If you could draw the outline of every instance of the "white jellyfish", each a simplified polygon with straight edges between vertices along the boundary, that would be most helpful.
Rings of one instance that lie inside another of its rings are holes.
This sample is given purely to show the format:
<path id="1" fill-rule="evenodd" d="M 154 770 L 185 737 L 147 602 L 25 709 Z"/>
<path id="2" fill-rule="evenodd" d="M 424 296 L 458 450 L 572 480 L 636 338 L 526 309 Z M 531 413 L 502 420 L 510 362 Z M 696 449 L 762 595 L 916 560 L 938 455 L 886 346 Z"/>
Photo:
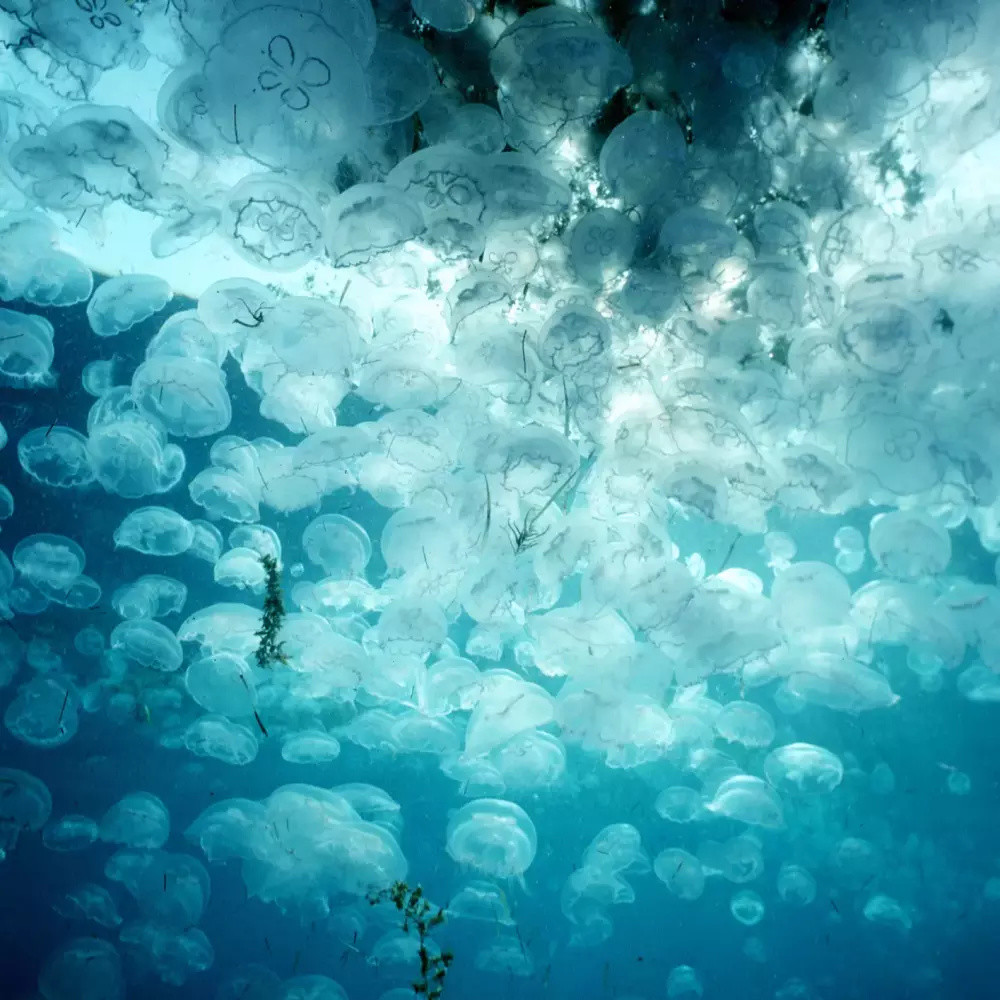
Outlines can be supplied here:
<path id="1" fill-rule="evenodd" d="M 281 755 L 286 762 L 297 764 L 317 764 L 326 763 L 335 759 L 340 755 L 341 749 L 339 741 L 334 737 L 322 731 L 304 730 L 289 736 L 282 745 Z"/>
<path id="2" fill-rule="evenodd" d="M 311 561 L 322 567 L 325 575 L 339 578 L 361 576 L 371 557 L 372 545 L 367 533 L 361 525 L 342 515 L 330 514 L 316 517 L 305 528 L 302 539 L 303 548 Z"/>
<path id="3" fill-rule="evenodd" d="M 131 274 L 111 278 L 101 284 L 95 292 L 87 306 L 87 316 L 94 334 L 101 337 L 111 337 L 126 331 L 163 309 L 170 299 L 172 294 L 169 285 L 161 278 L 151 275 L 137 275 Z"/>
<path id="4" fill-rule="evenodd" d="M 694 900 L 700 898 L 704 890 L 706 878 L 701 861 L 695 856 L 680 848 L 669 848 L 659 853 L 654 862 L 654 872 L 673 894 L 684 900 Z"/>
<path id="5" fill-rule="evenodd" d="M 706 807 L 709 812 L 739 820 L 753 826 L 775 829 L 784 827 L 784 816 L 781 801 L 775 791 L 761 779 L 745 775 L 738 775 L 723 781 Z"/>
<path id="6" fill-rule="evenodd" d="M 26 772 L 10 768 L 0 768 L 0 862 L 15 848 L 19 835 L 26 831 L 37 831 L 42 829 L 51 815 L 52 799 L 47 786 L 38 778 Z"/>
<path id="7" fill-rule="evenodd" d="M 684 786 L 671 786 L 660 792 L 655 800 L 654 807 L 656 811 L 662 818 L 675 823 L 688 823 L 697 819 L 702 810 L 703 803 L 701 794 L 695 789 Z"/>
<path id="8" fill-rule="evenodd" d="M 762 920 L 765 914 L 765 904 L 758 894 L 750 890 L 743 890 L 733 895 L 730 902 L 730 911 L 732 915 L 739 923 L 749 927 L 754 926 Z"/>
<path id="9" fill-rule="evenodd" d="M 171 556 L 183 553 L 190 547 L 194 536 L 194 529 L 186 518 L 170 508 L 149 506 L 136 509 L 129 513 L 114 532 L 115 547 L 130 548 L 144 554 L 158 556 Z"/>
<path id="10" fill-rule="evenodd" d="M 92 936 L 72 939 L 54 951 L 47 959 L 39 975 L 39 991 L 46 1000 L 125 1000 L 125 982 L 120 955 L 108 941 Z"/>
<path id="11" fill-rule="evenodd" d="M 748 701 L 735 701 L 724 705 L 715 720 L 715 729 L 726 741 L 743 744 L 748 747 L 759 748 L 769 746 L 775 735 L 775 727 L 771 715 L 762 707 Z"/>
<path id="12" fill-rule="evenodd" d="M 99 838 L 99 825 L 88 816 L 70 814 L 47 824 L 42 832 L 43 843 L 48 849 L 59 852 L 70 852 L 83 850 L 89 847 Z"/>
<path id="13" fill-rule="evenodd" d="M 100 821 L 99 834 L 103 841 L 135 848 L 159 848 L 165 843 L 169 835 L 169 815 L 166 807 L 158 797 L 149 792 L 138 792 L 126 796 L 110 807 Z"/>
<path id="14" fill-rule="evenodd" d="M 85 486 L 94 480 L 95 475 L 87 449 L 87 438 L 71 428 L 54 425 L 47 428 L 37 428 L 26 433 L 18 443 L 18 457 L 23 468 L 33 479 L 48 486 L 71 488 Z"/>
<path id="15" fill-rule="evenodd" d="M 841 782 L 844 772 L 843 764 L 837 756 L 825 748 L 808 743 L 795 743 L 773 749 L 765 759 L 764 770 L 768 781 L 779 791 L 796 791 L 807 794 L 833 791 Z"/>
<path id="16" fill-rule="evenodd" d="M 447 831 L 447 850 L 454 860 L 489 875 L 504 878 L 517 878 L 522 876 L 534 859 L 537 848 L 537 838 L 533 822 L 520 806 L 508 801 L 497 799 L 482 799 L 470 803 L 458 810 L 450 819 Z"/>
<path id="17" fill-rule="evenodd" d="M 111 648 L 118 651 L 129 660 L 142 667 L 168 673 L 178 670 L 183 662 L 183 651 L 179 641 L 172 631 L 160 623 L 150 619 L 139 618 L 125 621 L 115 627 L 110 636 L 109 643 Z"/>
<path id="18" fill-rule="evenodd" d="M 777 878 L 777 887 L 780 898 L 787 904 L 797 906 L 808 906 L 816 897 L 816 884 L 815 880 L 809 871 L 800 865 L 792 863 L 784 863 L 780 868 Z"/>
<path id="19" fill-rule="evenodd" d="M 671 1000 L 679 1000 L 679 998 L 700 998 L 703 994 L 703 987 L 699 975 L 693 967 L 686 965 L 679 965 L 670 970 L 667 981 L 667 997 Z"/>
<path id="20" fill-rule="evenodd" d="M 183 745 L 193 753 L 199 756 L 211 757 L 235 766 L 244 766 L 252 762 L 257 756 L 258 744 L 253 732 L 245 726 L 216 715 L 206 715 L 190 724 L 184 732 L 182 738 Z"/>
<path id="21" fill-rule="evenodd" d="M 0 384 L 16 388 L 30 388 L 52 384 L 53 379 L 50 370 L 54 357 L 54 331 L 51 323 L 43 317 L 0 308 Z"/>

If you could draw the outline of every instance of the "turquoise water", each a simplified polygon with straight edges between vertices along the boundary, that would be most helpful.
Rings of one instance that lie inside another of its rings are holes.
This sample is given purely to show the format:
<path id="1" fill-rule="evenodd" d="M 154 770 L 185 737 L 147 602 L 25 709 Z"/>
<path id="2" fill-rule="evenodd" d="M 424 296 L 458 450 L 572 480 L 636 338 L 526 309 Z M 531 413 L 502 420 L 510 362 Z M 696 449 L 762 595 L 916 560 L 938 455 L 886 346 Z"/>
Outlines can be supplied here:
<path id="1" fill-rule="evenodd" d="M 992 945 L 1000 928 L 996 712 L 1000 697 L 995 307 L 1000 255 L 996 221 L 998 5 L 983 1 L 809 3 L 534 5 L 303 0 L 0 2 L 0 936 L 0 999 L 405 1000 L 406 996 L 781 999 L 995 997 Z"/>

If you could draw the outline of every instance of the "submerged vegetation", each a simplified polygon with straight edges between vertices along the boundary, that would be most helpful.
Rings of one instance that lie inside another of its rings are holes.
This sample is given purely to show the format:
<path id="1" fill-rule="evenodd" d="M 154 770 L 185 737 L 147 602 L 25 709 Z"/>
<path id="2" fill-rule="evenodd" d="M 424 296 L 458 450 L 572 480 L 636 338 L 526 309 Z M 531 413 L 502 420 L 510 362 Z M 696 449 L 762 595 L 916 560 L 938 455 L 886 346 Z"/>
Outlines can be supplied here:
<path id="1" fill-rule="evenodd" d="M 447 972 L 455 957 L 448 951 L 442 951 L 436 954 L 432 953 L 426 943 L 431 929 L 445 922 L 444 910 L 438 907 L 437 912 L 426 899 L 420 886 L 411 888 L 405 881 L 396 881 L 388 888 L 369 894 L 368 901 L 373 906 L 387 901 L 392 903 L 403 916 L 402 930 L 408 934 L 416 930 L 419 944 L 420 978 L 412 984 L 414 993 L 432 1000 L 441 997 Z"/>
<path id="2" fill-rule="evenodd" d="M 269 555 L 262 555 L 261 561 L 266 573 L 266 590 L 261 627 L 255 634 L 259 641 L 255 656 L 257 666 L 263 669 L 269 668 L 276 663 L 287 664 L 287 658 L 282 643 L 278 638 L 286 615 L 277 560 Z"/>

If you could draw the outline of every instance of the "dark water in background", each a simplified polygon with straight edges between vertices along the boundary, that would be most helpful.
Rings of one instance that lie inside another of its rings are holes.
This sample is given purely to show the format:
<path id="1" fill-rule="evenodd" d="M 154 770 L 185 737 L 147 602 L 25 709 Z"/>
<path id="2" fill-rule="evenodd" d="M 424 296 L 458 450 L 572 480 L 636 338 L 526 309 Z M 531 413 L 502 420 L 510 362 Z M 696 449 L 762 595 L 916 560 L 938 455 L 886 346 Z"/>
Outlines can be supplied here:
<path id="1" fill-rule="evenodd" d="M 439 938 L 457 954 L 444 996 L 458 998 L 662 998 L 669 969 L 684 962 L 699 970 L 707 998 L 925 998 L 988 998 L 1000 996 L 997 962 L 1000 904 L 982 899 L 983 872 L 1000 875 L 1000 759 L 995 708 L 922 691 L 901 665 L 891 675 L 902 702 L 892 710 L 852 717 L 822 710 L 797 718 L 795 736 L 853 755 L 866 771 L 885 760 L 896 774 L 897 791 L 851 816 L 831 804 L 825 820 L 850 835 L 891 842 L 890 855 L 915 836 L 916 905 L 933 917 L 918 918 L 908 938 L 862 919 L 863 896 L 838 889 L 818 870 L 818 899 L 804 911 L 782 907 L 772 887 L 785 841 L 764 836 L 766 873 L 754 887 L 769 904 L 764 922 L 748 931 L 728 916 L 731 885 L 715 878 L 694 906 L 670 897 L 652 874 L 632 877 L 637 902 L 609 909 L 616 931 L 605 944 L 582 950 L 566 949 L 567 923 L 558 909 L 560 888 L 595 833 L 609 822 L 630 822 L 639 829 L 650 857 L 668 845 L 695 850 L 703 832 L 671 829 L 654 813 L 647 769 L 613 772 L 594 764 L 592 783 L 519 798 L 538 829 L 539 854 L 528 874 L 528 895 L 513 885 L 507 892 L 524 946 L 534 957 L 535 974 L 527 979 L 482 974 L 472 967 L 472 955 L 494 932 L 481 925 L 446 926 Z M 113 726 L 99 714 L 82 714 L 78 736 L 54 751 L 25 746 L 0 727 L 0 764 L 40 776 L 53 793 L 53 818 L 75 811 L 97 818 L 123 794 L 144 789 L 158 795 L 171 810 L 171 836 L 164 849 L 204 857 L 182 832 L 214 800 L 236 796 L 263 798 L 284 782 L 300 781 L 324 786 L 359 780 L 375 784 L 403 803 L 404 829 L 400 840 L 413 880 L 421 882 L 432 899 L 443 902 L 456 887 L 456 867 L 444 852 L 447 812 L 456 805 L 455 787 L 428 757 L 388 760 L 343 742 L 342 757 L 327 765 L 298 766 L 282 761 L 277 740 L 264 740 L 255 764 L 241 769 L 157 746 L 153 724 Z M 0 479 L 15 495 L 16 513 L 0 526 L 0 547 L 9 554 L 20 537 L 43 530 L 68 535 L 86 548 L 89 572 L 104 588 L 100 607 L 86 612 L 54 606 L 38 618 L 18 617 L 14 624 L 23 639 L 40 634 L 72 660 L 74 633 L 92 623 L 107 635 L 117 620 L 107 601 L 115 586 L 146 571 L 182 577 L 191 589 L 185 611 L 164 620 L 174 630 L 190 611 L 217 600 L 241 599 L 213 583 L 210 564 L 191 559 L 158 560 L 112 547 L 112 532 L 128 511 L 146 502 L 170 506 L 189 517 L 201 516 L 184 485 L 207 461 L 208 441 L 184 441 L 188 469 L 180 486 L 167 495 L 129 502 L 92 485 L 83 495 L 42 488 L 19 468 L 15 444 L 27 430 L 56 421 L 84 432 L 91 399 L 79 385 L 84 363 L 117 353 L 125 382 L 149 338 L 170 312 L 194 306 L 176 298 L 167 310 L 122 336 L 103 341 L 91 335 L 82 306 L 61 310 L 27 309 L 48 316 L 55 328 L 57 386 L 30 392 L 0 388 L 0 417 L 11 439 L 0 455 Z M 200 926 L 216 949 L 215 966 L 178 988 L 150 977 L 129 986 L 129 996 L 194 1000 L 214 997 L 221 978 L 243 963 L 260 962 L 282 977 L 319 972 L 338 980 L 353 1000 L 372 998 L 408 980 L 370 968 L 323 927 L 300 926 L 296 918 L 246 897 L 237 865 L 209 865 L 212 898 Z M 96 929 L 56 915 L 51 904 L 82 881 L 104 884 L 103 866 L 115 847 L 99 843 L 78 854 L 46 851 L 38 834 L 25 834 L 0 868 L 0 1000 L 32 998 L 44 957 L 67 939 Z M 294 440 L 282 427 L 259 417 L 255 400 L 230 359 L 226 366 L 234 409 L 232 432 Z M 993 583 L 993 557 L 982 551 L 970 529 L 956 533 L 953 571 Z M 325 499 L 322 512 L 347 512 L 377 537 L 388 513 L 368 500 L 341 493 Z M 281 518 L 268 511 L 262 519 L 281 535 L 288 563 L 303 558 L 297 542 L 313 510 Z M 941 762 L 960 766 L 972 779 L 970 796 L 949 795 Z M 835 523 L 815 519 L 816 550 L 827 552 Z M 136 914 L 134 902 L 114 883 L 110 890 L 126 922 Z M 741 950 L 751 935 L 763 940 L 767 960 L 753 961 Z M 913 986 L 915 962 L 938 968 L 940 979 Z M 349 399 L 343 410 L 355 420 L 368 416 L 367 405 Z M 709 835 L 723 840 L 743 827 L 722 822 Z M 377 582 L 383 570 L 377 544 L 368 579 Z M 572 773 L 586 775 L 587 761 L 571 752 Z M 809 984 L 807 994 L 789 989 L 793 976 Z M 11 700 L 16 684 L 0 692 L 0 708 Z"/>

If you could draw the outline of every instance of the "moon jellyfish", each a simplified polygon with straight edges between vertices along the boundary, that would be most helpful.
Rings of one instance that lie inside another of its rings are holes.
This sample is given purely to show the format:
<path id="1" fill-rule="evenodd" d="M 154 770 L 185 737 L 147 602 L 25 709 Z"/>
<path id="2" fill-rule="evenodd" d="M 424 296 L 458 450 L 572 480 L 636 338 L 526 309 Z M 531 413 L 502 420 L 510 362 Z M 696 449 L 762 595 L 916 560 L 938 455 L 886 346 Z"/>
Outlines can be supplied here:
<path id="1" fill-rule="evenodd" d="M 521 807 L 509 801 L 497 799 L 482 799 L 470 803 L 458 810 L 450 819 L 447 830 L 447 850 L 454 860 L 491 876 L 503 878 L 521 877 L 534 860 L 537 847 L 537 837 L 533 823 Z"/>

